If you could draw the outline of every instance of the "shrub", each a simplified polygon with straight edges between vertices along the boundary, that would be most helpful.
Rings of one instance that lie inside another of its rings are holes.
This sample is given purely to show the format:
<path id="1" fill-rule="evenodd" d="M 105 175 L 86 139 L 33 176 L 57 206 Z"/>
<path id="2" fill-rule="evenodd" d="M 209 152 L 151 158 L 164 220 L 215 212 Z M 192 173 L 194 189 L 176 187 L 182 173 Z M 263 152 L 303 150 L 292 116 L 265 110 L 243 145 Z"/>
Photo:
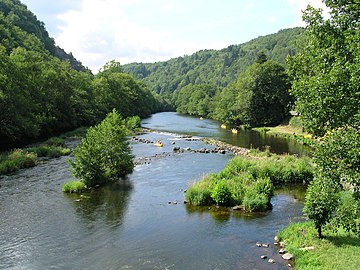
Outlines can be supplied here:
<path id="1" fill-rule="evenodd" d="M 45 142 L 45 144 L 50 146 L 65 147 L 65 140 L 63 138 L 57 137 L 53 137 L 49 139 Z"/>
<path id="2" fill-rule="evenodd" d="M 134 131 L 135 130 L 141 127 L 141 120 L 139 116 L 134 116 L 126 118 L 126 125 L 127 129 Z"/>
<path id="3" fill-rule="evenodd" d="M 37 154 L 33 153 L 29 153 L 25 151 L 18 149 L 14 150 L 9 154 L 7 155 L 1 155 L 0 162 L 0 175 L 13 173 L 18 171 L 19 169 L 32 167 L 36 165 Z"/>
<path id="4" fill-rule="evenodd" d="M 57 157 L 69 155 L 71 152 L 71 150 L 66 148 L 51 146 L 40 146 L 38 147 L 31 148 L 27 148 L 24 150 L 28 152 L 35 153 L 39 157 L 44 157 L 55 158 Z"/>
<path id="5" fill-rule="evenodd" d="M 185 200 L 191 204 L 200 206 L 203 205 L 210 205 L 214 203 L 214 200 L 212 199 L 210 190 L 206 189 L 202 189 L 196 186 L 193 186 L 187 190 L 185 198 L 187 199 Z"/>
<path id="6" fill-rule="evenodd" d="M 302 121 L 300 116 L 294 116 L 290 118 L 289 123 L 290 126 L 296 128 L 302 129 L 303 125 Z"/>
<path id="7" fill-rule="evenodd" d="M 258 194 L 256 190 L 251 188 L 246 191 L 243 201 L 243 205 L 245 210 L 249 212 L 255 212 L 264 211 L 268 209 L 268 199 L 265 194 Z"/>
<path id="8" fill-rule="evenodd" d="M 274 184 L 279 184 L 308 181 L 312 179 L 314 167 L 310 159 L 306 157 L 298 158 L 291 156 L 283 156 L 267 153 L 263 154 L 256 151 L 251 151 L 256 155 L 251 157 L 243 156 L 235 157 L 230 161 L 222 171 L 217 174 L 212 174 L 204 178 L 189 188 L 187 196 L 189 203 L 200 205 L 215 203 L 228 206 L 235 205 L 246 204 L 247 211 L 263 211 L 270 206 L 270 200 L 273 195 Z M 207 196 L 211 195 L 211 201 Z"/>
<path id="9" fill-rule="evenodd" d="M 335 210 L 335 214 L 329 225 L 330 229 L 337 230 L 337 228 L 342 227 L 348 232 L 351 232 L 360 237 L 360 202 L 354 198 L 352 192 L 346 191 L 340 193 L 340 197 L 339 204 Z"/>
<path id="10" fill-rule="evenodd" d="M 134 166 L 130 148 L 126 138 L 126 129 L 120 116 L 114 108 L 101 123 L 94 127 L 88 129 L 86 136 L 82 140 L 80 144 L 74 149 L 74 158 L 71 162 L 72 170 L 73 175 L 83 181 L 89 188 L 98 184 L 101 185 L 118 179 L 133 171 Z"/>
<path id="11" fill-rule="evenodd" d="M 66 193 L 79 193 L 83 192 L 86 188 L 86 186 L 84 182 L 80 181 L 70 181 L 66 183 L 65 183 L 62 188 L 62 191 Z"/>
<path id="12" fill-rule="evenodd" d="M 224 180 L 220 180 L 215 186 L 211 193 L 211 197 L 217 204 L 222 205 L 231 205 L 232 203 L 232 195 L 228 186 L 225 182 Z"/>

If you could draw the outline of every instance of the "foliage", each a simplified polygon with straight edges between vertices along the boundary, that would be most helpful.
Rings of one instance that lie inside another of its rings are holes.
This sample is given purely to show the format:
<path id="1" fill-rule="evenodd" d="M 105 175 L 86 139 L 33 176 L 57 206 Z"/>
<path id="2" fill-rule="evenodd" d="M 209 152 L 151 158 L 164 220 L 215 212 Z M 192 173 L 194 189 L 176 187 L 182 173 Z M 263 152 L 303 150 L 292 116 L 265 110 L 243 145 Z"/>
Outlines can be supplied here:
<path id="1" fill-rule="evenodd" d="M 292 116 L 289 121 L 289 125 L 292 127 L 301 129 L 303 127 L 303 123 L 301 117 L 299 116 Z"/>
<path id="2" fill-rule="evenodd" d="M 1 154 L 0 157 L 0 175 L 8 174 L 17 172 L 19 169 L 32 167 L 36 165 L 36 161 L 37 157 L 36 154 L 27 152 L 19 149 L 15 149 L 7 155 L 5 154 Z"/>
<path id="3" fill-rule="evenodd" d="M 48 139 L 45 143 L 46 145 L 51 146 L 65 147 L 65 140 L 63 138 L 59 137 L 52 137 Z"/>
<path id="4" fill-rule="evenodd" d="M 212 191 L 211 194 L 211 198 L 219 205 L 231 205 L 232 202 L 231 197 L 231 192 L 229 188 L 224 181 L 219 181 L 215 186 Z"/>
<path id="5" fill-rule="evenodd" d="M 303 17 L 308 26 L 305 32 L 303 44 L 303 50 L 289 60 L 289 69 L 293 84 L 291 92 L 296 98 L 296 109 L 301 115 L 305 129 L 313 134 L 322 136 L 328 131 L 353 122 L 355 115 L 359 113 L 360 103 L 359 94 L 360 88 L 360 50 L 358 45 L 360 40 L 359 16 L 358 1 L 325 1 L 331 11 L 331 19 L 324 20 L 320 11 L 309 6 L 305 11 Z"/>
<path id="6" fill-rule="evenodd" d="M 215 97 L 214 111 L 211 115 L 213 118 L 235 125 L 261 126 L 262 125 L 276 125 L 283 121 L 289 114 L 291 99 L 288 92 L 290 84 L 284 68 L 279 64 L 273 61 L 266 61 L 261 63 L 257 62 L 252 65 L 243 73 L 239 74 L 237 82 L 226 89 L 217 93 L 218 97 Z"/>
<path id="7" fill-rule="evenodd" d="M 249 189 L 245 194 L 243 201 L 243 205 L 245 210 L 249 212 L 259 212 L 264 211 L 268 209 L 269 201 L 268 197 L 266 195 L 257 193 L 253 189 Z"/>
<path id="8" fill-rule="evenodd" d="M 298 49 L 296 43 L 297 40 L 303 32 L 303 28 L 282 29 L 278 33 L 259 37 L 243 44 L 237 45 L 231 45 L 221 50 L 202 50 L 194 54 L 176 58 L 170 60 L 165 62 L 149 63 L 135 63 L 127 64 L 122 66 L 124 72 L 134 74 L 137 78 L 142 80 L 153 91 L 157 93 L 172 93 L 176 90 L 179 91 L 187 85 L 211 85 L 215 88 L 228 86 L 234 82 L 240 72 L 244 72 L 249 66 L 257 60 L 258 52 L 263 51 L 270 59 L 285 65 L 285 60 L 288 55 L 294 55 Z"/>
<path id="9" fill-rule="evenodd" d="M 359 239 L 356 235 L 346 233 L 344 230 L 336 228 L 324 230 L 324 238 L 320 239 L 316 237 L 316 231 L 312 222 L 303 222 L 299 223 L 293 223 L 284 229 L 277 233 L 277 235 L 281 241 L 285 242 L 287 251 L 295 256 L 295 267 L 300 270 L 305 269 L 317 269 L 321 270 L 332 269 L 349 269 L 347 270 L 357 269 L 360 262 L 360 256 L 357 255 L 360 253 Z M 309 248 L 309 247 L 314 249 L 306 250 L 302 248 Z"/>
<path id="10" fill-rule="evenodd" d="M 86 136 L 74 150 L 74 160 L 71 162 L 73 175 L 83 181 L 88 188 L 99 184 L 100 185 L 110 182 L 115 181 L 120 178 L 131 172 L 134 166 L 130 148 L 126 139 L 126 130 L 124 122 L 116 110 L 114 109 L 101 123 L 94 127 L 88 129 Z"/>
<path id="11" fill-rule="evenodd" d="M 70 181 L 66 183 L 65 183 L 62 188 L 62 191 L 66 193 L 79 193 L 83 192 L 86 188 L 86 186 L 84 182 L 80 181 Z"/>
<path id="12" fill-rule="evenodd" d="M 34 153 L 39 157 L 57 158 L 57 157 L 70 155 L 71 151 L 70 149 L 56 146 L 52 146 L 45 145 L 41 146 L 28 148 L 26 148 L 23 150 L 30 153 Z"/>
<path id="13" fill-rule="evenodd" d="M 310 219 L 314 220 L 315 227 L 317 230 L 317 234 L 320 239 L 322 236 L 322 228 L 331 218 L 333 213 L 336 208 L 338 202 L 338 198 L 336 188 L 330 185 L 329 184 L 326 178 L 323 178 L 318 176 L 310 185 L 307 190 L 306 194 L 305 203 L 303 211 Z"/>
<path id="14" fill-rule="evenodd" d="M 355 199 L 350 191 L 340 192 L 340 200 L 338 205 L 335 210 L 335 214 L 332 220 L 330 221 L 329 226 L 330 229 L 344 228 L 346 232 L 351 232 L 359 237 L 360 237 L 360 201 Z"/>
<path id="15" fill-rule="evenodd" d="M 228 206 L 235 205 L 244 205 L 246 211 L 264 211 L 270 207 L 270 200 L 273 195 L 274 184 L 292 183 L 312 180 L 313 170 L 313 165 L 308 157 L 297 158 L 292 156 L 281 156 L 268 153 L 265 155 L 256 153 L 252 156 L 248 157 L 244 156 L 239 156 L 232 159 L 222 171 L 217 174 L 210 174 L 194 184 L 189 188 L 186 194 L 186 200 L 190 203 L 196 205 L 207 205 L 215 203 Z"/>
<path id="16" fill-rule="evenodd" d="M 175 104 L 177 112 L 185 114 L 200 116 L 206 117 L 212 110 L 212 99 L 216 92 L 216 88 L 211 85 L 206 85 L 200 84 L 196 85 L 190 84 L 178 90 L 176 90 L 173 95 L 174 104 Z"/>
<path id="17" fill-rule="evenodd" d="M 114 107 L 124 116 L 132 116 L 137 115 L 144 117 L 162 108 L 165 101 L 155 97 L 144 85 L 130 75 L 122 73 L 120 63 L 113 61 L 106 64 L 99 74 L 95 76 L 88 70 L 82 67 L 71 54 L 67 55 L 63 50 L 57 47 L 46 31 L 43 23 L 38 21 L 35 15 L 28 11 L 25 6 L 16 0 L 3 0 L 0 5 L 0 138 L 0 148 L 8 149 L 10 145 L 16 145 L 20 142 L 27 140 L 32 140 L 42 137 L 48 137 L 82 126 L 90 126 L 102 120 Z"/>
<path id="18" fill-rule="evenodd" d="M 321 237 L 321 228 L 328 223 L 335 214 L 338 225 L 342 225 L 347 229 L 351 229 L 355 227 L 352 224 L 346 225 L 348 219 L 350 219 L 357 210 L 346 212 L 343 208 L 343 204 L 348 200 L 343 199 L 339 202 L 338 198 L 342 191 L 350 191 L 355 202 L 359 205 L 360 197 L 360 151 L 360 133 L 358 127 L 342 127 L 326 134 L 322 141 L 318 146 L 314 154 L 314 159 L 317 165 L 316 178 L 309 188 L 307 192 L 304 211 L 311 219 L 313 219 L 319 234 Z M 346 214 L 350 215 L 347 218 Z M 338 214 L 336 210 L 340 211 Z"/>

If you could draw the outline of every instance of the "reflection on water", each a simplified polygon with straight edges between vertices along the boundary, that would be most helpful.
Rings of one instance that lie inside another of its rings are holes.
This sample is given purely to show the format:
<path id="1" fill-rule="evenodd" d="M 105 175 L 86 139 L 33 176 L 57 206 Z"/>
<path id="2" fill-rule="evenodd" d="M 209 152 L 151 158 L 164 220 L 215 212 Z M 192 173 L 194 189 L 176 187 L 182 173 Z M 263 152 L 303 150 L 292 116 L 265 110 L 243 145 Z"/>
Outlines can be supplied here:
<path id="1" fill-rule="evenodd" d="M 75 208 L 76 213 L 84 217 L 85 221 L 96 221 L 96 219 L 104 219 L 109 225 L 116 226 L 120 225 L 126 212 L 127 203 L 129 198 L 132 187 L 132 183 L 127 179 L 123 179 L 116 183 L 113 183 L 104 187 L 92 190 L 88 193 L 80 194 L 63 194 L 66 196 L 72 201 Z"/>
<path id="2" fill-rule="evenodd" d="M 254 215 L 245 214 L 224 208 L 208 207 L 196 208 L 183 204 L 184 192 L 190 183 L 199 179 L 205 174 L 220 171 L 231 158 L 230 154 L 222 155 L 213 153 L 203 154 L 188 152 L 174 154 L 172 142 L 177 146 L 195 149 L 209 146 L 199 141 L 188 141 L 174 134 L 150 133 L 140 137 L 152 140 L 160 139 L 166 144 L 161 148 L 153 145 L 133 142 L 131 145 L 136 158 L 152 156 L 148 163 L 137 166 L 127 180 L 80 195 L 66 195 L 61 192 L 61 186 L 71 179 L 67 157 L 52 160 L 34 168 L 23 170 L 15 175 L 0 178 L 0 269 L 287 269 L 285 264 L 278 255 L 275 247 L 264 249 L 256 247 L 256 241 L 271 243 L 275 232 L 294 220 L 301 218 L 302 203 L 287 191 L 278 191 L 272 200 L 273 207 L 272 211 Z M 172 129 L 162 123 L 158 124 L 165 130 L 173 132 L 180 123 L 184 132 L 196 130 L 199 135 L 206 133 L 210 136 L 218 128 L 213 121 L 205 121 L 198 125 L 199 119 L 180 118 L 176 123 L 167 123 Z M 261 254 L 276 258 L 278 263 L 271 265 L 260 259 Z"/>

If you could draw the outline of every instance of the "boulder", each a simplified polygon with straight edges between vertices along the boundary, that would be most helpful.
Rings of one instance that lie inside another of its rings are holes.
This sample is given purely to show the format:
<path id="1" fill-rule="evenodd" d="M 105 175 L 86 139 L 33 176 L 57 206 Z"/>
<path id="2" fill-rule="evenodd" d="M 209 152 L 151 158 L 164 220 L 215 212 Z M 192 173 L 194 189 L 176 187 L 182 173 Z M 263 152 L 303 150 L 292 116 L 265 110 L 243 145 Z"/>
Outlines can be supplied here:
<path id="1" fill-rule="evenodd" d="M 292 260 L 294 256 L 292 255 L 294 254 L 288 253 L 284 254 L 283 253 L 282 258 L 285 260 Z"/>
<path id="2" fill-rule="evenodd" d="M 275 260 L 271 258 L 268 260 L 268 263 L 272 263 L 271 264 L 275 263 Z"/>
<path id="3" fill-rule="evenodd" d="M 285 254 L 286 252 L 287 251 L 283 248 L 282 248 L 279 250 L 279 254 Z"/>

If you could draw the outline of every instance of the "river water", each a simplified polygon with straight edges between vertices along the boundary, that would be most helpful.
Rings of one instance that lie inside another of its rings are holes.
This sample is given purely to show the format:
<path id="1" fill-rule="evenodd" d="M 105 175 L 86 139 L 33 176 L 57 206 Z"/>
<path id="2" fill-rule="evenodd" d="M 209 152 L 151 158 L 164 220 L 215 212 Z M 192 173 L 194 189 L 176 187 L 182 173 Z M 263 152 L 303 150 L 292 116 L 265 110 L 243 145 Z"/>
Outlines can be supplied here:
<path id="1" fill-rule="evenodd" d="M 203 147 L 212 148 L 199 141 L 188 141 L 175 133 L 188 133 L 199 136 L 218 136 L 218 123 L 208 120 L 201 120 L 182 116 L 172 113 L 163 113 L 144 120 L 143 125 L 149 128 L 163 131 L 140 135 L 144 139 L 154 140 L 161 139 L 164 143 L 164 147 L 160 148 L 153 145 L 136 142 L 131 143 L 136 160 L 147 160 L 137 166 L 128 179 L 83 195 L 70 195 L 61 193 L 61 186 L 72 177 L 69 172 L 68 156 L 54 159 L 30 169 L 22 170 L 17 175 L 0 177 L 0 269 L 287 269 L 286 263 L 277 254 L 277 249 L 272 245 L 268 248 L 260 248 L 255 245 L 257 241 L 272 243 L 275 232 L 284 227 L 291 221 L 301 219 L 302 203 L 294 198 L 290 191 L 278 191 L 272 200 L 273 207 L 272 211 L 255 215 L 242 214 L 228 209 L 219 209 L 214 207 L 196 208 L 183 204 L 184 192 L 190 184 L 208 173 L 220 171 L 230 159 L 231 154 L 172 153 L 173 143 L 177 146 L 198 149 Z M 276 259 L 276 264 L 270 264 L 265 260 L 260 259 L 261 254 Z"/>

